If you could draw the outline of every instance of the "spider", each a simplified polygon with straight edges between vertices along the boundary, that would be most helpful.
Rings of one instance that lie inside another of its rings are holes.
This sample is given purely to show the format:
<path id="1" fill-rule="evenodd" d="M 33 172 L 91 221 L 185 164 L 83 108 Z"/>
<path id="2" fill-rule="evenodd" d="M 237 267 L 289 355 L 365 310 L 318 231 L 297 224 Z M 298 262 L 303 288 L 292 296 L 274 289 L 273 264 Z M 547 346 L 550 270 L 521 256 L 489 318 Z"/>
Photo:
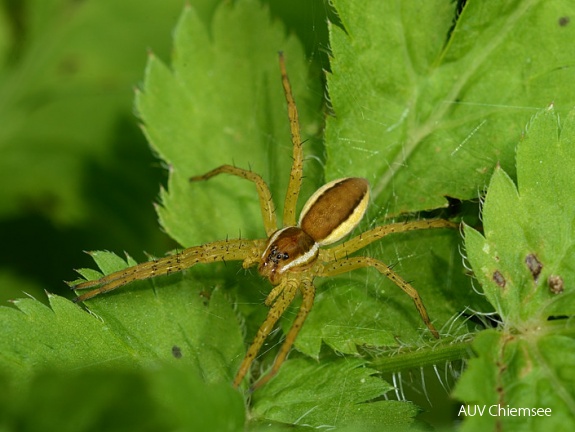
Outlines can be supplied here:
<path id="1" fill-rule="evenodd" d="M 242 261 L 244 269 L 257 265 L 259 273 L 274 285 L 264 302 L 269 308 L 267 317 L 259 329 L 242 362 L 233 382 L 233 387 L 238 387 L 244 379 L 263 344 L 278 320 L 299 293 L 303 298 L 296 317 L 269 371 L 252 386 L 252 390 L 264 384 L 277 373 L 288 354 L 313 305 L 315 292 L 314 281 L 315 277 L 328 277 L 366 267 L 372 267 L 390 279 L 412 299 L 423 321 L 434 337 L 439 339 L 439 334 L 429 318 L 424 305 L 416 289 L 402 278 L 389 266 L 371 257 L 350 255 L 389 234 L 421 229 L 438 228 L 455 228 L 455 223 L 440 219 L 395 223 L 377 227 L 330 248 L 324 248 L 343 239 L 357 226 L 366 211 L 370 196 L 369 184 L 364 178 L 344 178 L 332 181 L 317 190 L 306 202 L 296 224 L 296 207 L 302 181 L 303 167 L 303 151 L 297 110 L 287 73 L 283 54 L 279 53 L 281 79 L 287 103 L 293 149 L 293 160 L 283 213 L 284 228 L 278 227 L 275 209 L 269 187 L 259 174 L 230 165 L 223 165 L 203 175 L 190 178 L 191 182 L 204 181 L 221 174 L 233 175 L 254 183 L 258 193 L 266 239 L 227 239 L 185 249 L 181 252 L 112 273 L 95 280 L 85 281 L 71 287 L 76 290 L 92 289 L 77 297 L 75 302 L 82 302 L 132 282 L 185 270 L 199 263 Z"/>

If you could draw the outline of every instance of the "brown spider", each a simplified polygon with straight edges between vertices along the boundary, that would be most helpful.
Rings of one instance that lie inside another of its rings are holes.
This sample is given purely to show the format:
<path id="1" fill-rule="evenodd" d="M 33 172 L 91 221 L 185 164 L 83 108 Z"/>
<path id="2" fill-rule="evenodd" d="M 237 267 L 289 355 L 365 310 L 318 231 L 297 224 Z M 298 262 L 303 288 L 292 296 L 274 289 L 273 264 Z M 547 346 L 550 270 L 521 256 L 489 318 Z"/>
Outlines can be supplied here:
<path id="1" fill-rule="evenodd" d="M 456 225 L 446 220 L 433 220 L 397 223 L 376 227 L 329 249 L 323 247 L 337 242 L 349 234 L 361 220 L 369 202 L 370 190 L 367 180 L 360 178 L 345 178 L 332 181 L 315 192 L 304 206 L 296 225 L 296 206 L 302 181 L 303 155 L 297 111 L 287 74 L 283 57 L 280 52 L 280 70 L 287 103 L 293 146 L 293 161 L 283 214 L 284 228 L 278 228 L 275 209 L 269 188 L 260 175 L 234 166 L 223 165 L 201 176 L 192 177 L 189 181 L 203 181 L 223 173 L 237 176 L 253 182 L 257 189 L 267 238 L 255 240 L 238 239 L 218 241 L 186 249 L 176 254 L 141 264 L 109 274 L 97 280 L 82 282 L 72 287 L 76 290 L 94 289 L 74 299 L 78 303 L 135 281 L 181 271 L 200 263 L 223 261 L 243 261 L 244 269 L 258 264 L 258 272 L 275 286 L 264 301 L 270 309 L 266 319 L 258 331 L 242 362 L 233 383 L 235 387 L 240 385 L 268 335 L 297 294 L 301 293 L 303 299 L 299 311 L 269 372 L 251 388 L 259 387 L 275 375 L 288 354 L 313 304 L 315 292 L 313 281 L 315 277 L 328 277 L 365 267 L 373 267 L 391 280 L 411 297 L 424 322 L 435 338 L 440 337 L 429 318 L 418 292 L 387 265 L 373 258 L 360 256 L 350 257 L 351 254 L 388 234 L 428 228 L 452 228 Z"/>

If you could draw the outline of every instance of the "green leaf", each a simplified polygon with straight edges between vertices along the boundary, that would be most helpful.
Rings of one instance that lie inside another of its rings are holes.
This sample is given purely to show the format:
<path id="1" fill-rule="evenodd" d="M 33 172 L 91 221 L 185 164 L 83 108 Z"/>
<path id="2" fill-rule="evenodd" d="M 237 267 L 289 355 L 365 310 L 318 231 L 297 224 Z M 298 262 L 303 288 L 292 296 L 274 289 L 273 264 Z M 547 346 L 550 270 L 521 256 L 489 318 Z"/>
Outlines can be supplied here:
<path id="1" fill-rule="evenodd" d="M 57 426 L 59 431 L 99 430 L 114 431 L 136 430 L 141 431 L 175 430 L 200 430 L 239 431 L 245 422 L 242 397 L 227 385 L 207 384 L 186 367 L 164 367 L 153 371 L 139 371 L 122 368 L 111 368 L 105 371 L 92 369 L 71 371 L 43 371 L 35 374 L 30 382 L 12 392 L 12 398 L 3 399 L 4 395 L 0 396 L 0 425 L 6 430 L 46 431 L 46 425 Z"/>
<path id="2" fill-rule="evenodd" d="M 0 119 L 3 126 L 0 131 L 0 146 L 3 156 L 0 162 L 1 182 L 11 185 L 0 190 L 0 217 L 12 217 L 36 207 L 55 223 L 77 224 L 91 218 L 92 203 L 85 199 L 86 174 L 93 170 L 111 170 L 111 156 L 122 157 L 122 151 L 115 148 L 116 140 L 123 140 L 124 146 L 139 139 L 136 129 L 125 120 L 131 115 L 133 93 L 132 88 L 140 77 L 145 61 L 145 45 L 164 52 L 168 41 L 163 35 L 180 7 L 180 1 L 168 1 L 160 8 L 133 0 L 119 2 L 107 0 L 72 3 L 61 0 L 28 0 L 14 3 L 10 16 L 8 4 L 1 6 L 0 21 L 8 20 L 0 32 Z M 143 25 L 154 14 L 155 26 Z M 132 152 L 132 159 L 124 157 L 125 168 L 135 158 Z M 141 162 L 146 159 L 136 154 Z"/>
<path id="3" fill-rule="evenodd" d="M 108 332 L 106 326 L 74 305 L 69 301 L 57 296 L 50 296 L 50 307 L 31 299 L 20 299 L 12 302 L 18 309 L 1 307 L 0 321 L 2 330 L 12 336 L 0 338 L 0 361 L 3 370 L 10 371 L 15 380 L 26 380 L 35 369 L 59 365 L 63 368 L 78 368 L 93 364 L 106 364 L 111 367 L 124 364 L 129 361 L 121 341 L 114 335 Z"/>
<path id="4" fill-rule="evenodd" d="M 551 107 L 534 116 L 517 148 L 517 186 L 501 168 L 497 169 L 490 182 L 483 209 L 484 235 L 465 226 L 465 240 L 468 259 L 486 296 L 501 319 L 501 330 L 481 333 L 472 346 L 479 357 L 470 361 L 469 369 L 458 384 L 454 395 L 467 404 L 492 405 L 515 408 L 551 408 L 552 416 L 480 416 L 468 416 L 464 430 L 474 430 L 499 428 L 512 429 L 520 425 L 523 429 L 542 430 L 549 427 L 562 429 L 567 424 L 575 425 L 575 377 L 568 366 L 575 356 L 575 332 L 571 323 L 564 317 L 575 315 L 575 269 L 572 263 L 575 240 L 575 219 L 573 187 L 575 183 L 575 111 L 571 111 L 563 122 L 558 113 Z"/>
<path id="5" fill-rule="evenodd" d="M 575 181 L 575 153 L 573 149 L 575 112 L 569 114 L 562 126 L 555 110 L 551 108 L 541 112 L 531 120 L 524 138 L 517 148 L 517 166 L 518 188 L 502 169 L 497 169 L 491 180 L 483 209 L 484 237 L 466 226 L 466 247 L 469 260 L 488 298 L 508 328 L 519 329 L 525 326 L 542 324 L 552 315 L 569 315 L 575 312 L 575 299 L 572 286 L 575 279 L 575 270 L 571 261 L 575 244 L 574 220 L 575 214 L 572 207 L 566 204 L 574 200 L 572 185 Z M 553 286 L 553 281 L 562 281 L 561 293 Z"/>
<path id="6" fill-rule="evenodd" d="M 475 410 L 475 406 L 484 407 L 486 413 L 482 415 L 470 415 L 466 417 L 462 427 L 462 431 L 475 431 L 500 429 L 507 430 L 570 430 L 575 423 L 575 395 L 574 391 L 575 377 L 571 366 L 575 360 L 575 346 L 572 329 L 566 334 L 560 334 L 565 327 L 562 323 L 554 329 L 548 328 L 543 331 L 517 336 L 492 330 L 483 332 L 476 337 L 472 347 L 479 356 L 469 361 L 468 369 L 462 376 L 454 392 L 453 396 L 466 403 L 459 409 L 459 417 L 465 415 L 462 410 Z M 529 414 L 511 415 L 507 409 L 529 409 Z M 541 409 L 540 415 L 534 415 L 532 409 Z"/>
<path id="7" fill-rule="evenodd" d="M 203 291 L 203 284 L 177 276 L 140 283 L 118 296 L 101 297 L 90 302 L 90 315 L 67 299 L 50 295 L 50 308 L 30 298 L 14 301 L 15 308 L 0 307 L 0 329 L 11 337 L 0 337 L 0 369 L 11 376 L 6 385 L 15 399 L 0 408 L 2 420 L 29 424 L 32 431 L 40 424 L 59 424 L 63 429 L 76 430 L 83 424 L 92 429 L 100 425 L 107 430 L 125 430 L 125 423 L 135 416 L 148 428 L 155 424 L 176 424 L 183 427 L 217 430 L 236 430 L 243 422 L 243 402 L 240 394 L 229 385 L 244 354 L 243 339 L 234 311 L 222 292 L 216 289 L 208 294 Z M 126 263 L 111 253 L 94 253 L 94 259 L 107 271 L 126 267 Z M 46 399 L 31 420 L 23 414 L 37 405 L 36 392 Z M 58 418 L 63 408 L 82 400 L 72 417 Z M 108 413 L 124 412 L 120 419 L 107 419 Z M 113 389 L 124 388 L 122 399 Z"/>
<path id="8" fill-rule="evenodd" d="M 277 378 L 272 381 L 254 395 L 253 415 L 270 420 L 290 424 L 316 427 L 347 428 L 351 430 L 378 430 L 410 425 L 418 409 L 410 403 L 391 401 L 370 402 L 393 388 L 377 377 L 374 370 L 365 367 L 364 362 L 360 360 L 342 359 L 328 363 L 319 369 L 312 360 L 297 359 L 286 362 Z"/>
<path id="9" fill-rule="evenodd" d="M 88 266 L 91 260 L 77 251 L 85 249 L 129 250 L 140 259 L 144 249 L 158 253 L 174 246 L 157 228 L 157 218 L 152 207 L 162 176 L 133 115 L 133 88 L 141 79 L 148 48 L 163 56 L 169 53 L 171 29 L 182 7 L 181 0 L 154 2 L 102 0 L 69 1 L 65 0 L 19 0 L 0 2 L 0 170 L 0 237 L 3 246 L 0 255 L 0 301 L 20 297 L 23 290 L 45 301 L 44 290 L 64 295 L 66 288 L 62 280 L 70 277 L 72 267 Z"/>
<path id="10" fill-rule="evenodd" d="M 17 300 L 13 303 L 19 310 L 3 307 L 0 315 L 1 329 L 15 336 L 0 340 L 0 361 L 7 370 L 17 371 L 18 379 L 24 380 L 38 367 L 73 369 L 84 367 L 112 367 L 129 365 L 140 367 L 162 362 L 187 364 L 208 382 L 230 382 L 243 356 L 243 343 L 240 330 L 232 308 L 220 290 L 215 290 L 207 297 L 201 285 L 190 279 L 182 280 L 181 276 L 144 282 L 117 296 L 106 296 L 90 302 L 91 316 L 69 301 L 57 296 L 50 296 L 50 308 L 32 299 Z M 110 255 L 97 259 L 106 268 Z"/>
<path id="11" fill-rule="evenodd" d="M 505 2 L 467 2 L 454 24 L 456 2 L 443 1 L 375 2 L 362 3 L 351 0 L 333 0 L 344 28 L 331 24 L 332 73 L 328 75 L 328 89 L 335 116 L 328 118 L 326 127 L 327 179 L 351 175 L 364 176 L 370 180 L 376 204 L 392 214 L 436 208 L 446 205 L 445 196 L 467 199 L 474 197 L 486 182 L 497 162 L 512 172 L 514 149 L 517 137 L 532 114 L 553 101 L 559 113 L 566 114 L 575 99 L 575 88 L 564 84 L 575 79 L 569 42 L 575 38 L 575 25 L 562 25 L 561 16 L 575 17 L 575 6 L 569 1 L 516 0 Z"/>
<path id="12" fill-rule="evenodd" d="M 158 209 L 161 223 L 167 232 L 182 245 L 189 246 L 228 237 L 262 238 L 264 233 L 255 187 L 245 180 L 223 175 L 207 182 L 190 184 L 189 178 L 206 172 L 223 164 L 232 164 L 259 173 L 269 184 L 280 209 L 288 181 L 292 149 L 287 112 L 277 61 L 277 51 L 285 51 L 288 68 L 306 137 L 313 137 L 317 130 L 306 107 L 308 98 L 317 109 L 321 101 L 317 96 L 311 97 L 309 91 L 316 84 L 309 80 L 301 45 L 292 37 L 287 38 L 281 26 L 270 23 L 269 14 L 252 0 L 216 9 L 210 33 L 191 8 L 186 8 L 175 31 L 173 62 L 169 68 L 153 55 L 149 60 L 143 90 L 137 94 L 136 106 L 145 126 L 145 132 L 151 144 L 170 168 L 168 187 L 161 195 L 161 205 Z"/>

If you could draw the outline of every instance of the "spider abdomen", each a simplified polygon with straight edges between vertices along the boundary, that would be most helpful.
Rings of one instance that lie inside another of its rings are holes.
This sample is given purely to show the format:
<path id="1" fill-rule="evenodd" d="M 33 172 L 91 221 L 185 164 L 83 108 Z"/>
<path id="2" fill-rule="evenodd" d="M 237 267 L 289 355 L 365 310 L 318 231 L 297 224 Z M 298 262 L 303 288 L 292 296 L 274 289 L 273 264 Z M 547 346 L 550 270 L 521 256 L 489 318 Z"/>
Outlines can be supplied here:
<path id="1" fill-rule="evenodd" d="M 299 227 L 320 245 L 326 245 L 334 243 L 346 236 L 357 226 L 365 213 L 369 200 L 369 184 L 365 178 L 343 178 L 328 183 L 316 191 L 309 199 L 304 206 L 300 216 Z"/>

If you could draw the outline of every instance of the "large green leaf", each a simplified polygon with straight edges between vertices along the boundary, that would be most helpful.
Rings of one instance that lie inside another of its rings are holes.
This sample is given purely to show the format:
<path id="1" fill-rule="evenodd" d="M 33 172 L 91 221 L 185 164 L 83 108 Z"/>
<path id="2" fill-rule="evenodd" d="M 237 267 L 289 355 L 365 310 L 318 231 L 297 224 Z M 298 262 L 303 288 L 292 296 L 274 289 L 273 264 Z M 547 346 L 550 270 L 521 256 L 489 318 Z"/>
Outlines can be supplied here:
<path id="1" fill-rule="evenodd" d="M 239 394 L 229 386 L 244 353 L 241 331 L 231 304 L 222 291 L 217 289 L 207 294 L 194 279 L 174 277 L 141 283 L 119 296 L 102 297 L 90 303 L 90 315 L 70 301 L 57 296 L 49 296 L 49 307 L 33 299 L 22 299 L 14 302 L 16 308 L 0 307 L 0 327 L 7 337 L 0 338 L 0 375 L 13 397 L 0 408 L 0 422 L 26 424 L 34 431 L 41 424 L 59 425 L 69 430 L 92 430 L 100 424 L 107 430 L 124 427 L 131 417 L 144 418 L 144 424 L 175 424 L 179 427 L 202 427 L 215 430 L 225 426 L 233 430 L 243 424 L 243 403 Z M 108 272 L 124 268 L 127 263 L 110 253 L 94 253 L 94 258 L 104 271 Z M 67 403 L 79 403 L 72 416 L 58 419 Z M 37 392 L 46 399 L 41 407 L 33 396 Z M 115 421 L 106 419 L 110 411 L 117 414 L 123 412 Z M 24 414 L 28 409 L 35 409 L 34 421 Z M 114 392 L 121 390 L 124 399 Z"/>
<path id="2" fill-rule="evenodd" d="M 240 329 L 230 305 L 220 290 L 211 291 L 209 299 L 197 283 L 175 276 L 170 279 L 144 282 L 119 296 L 102 297 L 90 304 L 91 316 L 69 301 L 57 296 L 51 296 L 49 307 L 29 298 L 13 301 L 17 309 L 2 307 L 2 330 L 13 336 L 2 340 L 1 360 L 6 370 L 17 371 L 17 379 L 26 379 L 36 367 L 73 369 L 95 366 L 113 367 L 117 365 L 139 367 L 158 361 L 178 361 L 188 363 L 208 381 L 230 381 L 234 374 L 236 366 L 243 355 L 243 346 Z M 110 253 L 98 253 L 93 255 L 100 266 L 107 272 L 125 267 L 127 263 Z"/>
<path id="3" fill-rule="evenodd" d="M 187 8 L 176 29 L 173 61 L 170 68 L 153 56 L 149 59 L 144 87 L 138 94 L 136 105 L 149 141 L 170 169 L 168 189 L 161 194 L 161 205 L 158 209 L 162 225 L 169 234 L 181 244 L 187 246 L 240 235 L 255 238 L 265 236 L 254 185 L 244 180 L 224 175 L 204 183 L 190 184 L 188 179 L 224 164 L 231 164 L 258 172 L 270 185 L 278 206 L 282 204 L 288 180 L 292 149 L 286 108 L 277 61 L 277 51 L 285 51 L 289 71 L 306 136 L 311 138 L 316 131 L 305 102 L 313 97 L 315 110 L 320 106 L 319 95 L 308 94 L 314 83 L 306 80 L 308 75 L 301 45 L 292 37 L 287 38 L 279 25 L 272 26 L 267 12 L 251 1 L 217 9 L 210 32 L 202 24 L 192 8 Z M 244 26 L 234 25 L 239 20 Z"/>
<path id="4" fill-rule="evenodd" d="M 364 176 L 372 182 L 376 203 L 391 213 L 429 209 L 446 205 L 445 196 L 467 199 L 475 197 L 498 162 L 512 173 L 515 143 L 524 126 L 535 111 L 554 101 L 557 112 L 564 113 L 572 107 L 575 100 L 575 88 L 564 84 L 575 79 L 570 43 L 575 37 L 575 27 L 568 21 L 575 13 L 575 7 L 571 1 L 519 0 L 503 2 L 468 1 L 454 22 L 456 3 L 443 0 L 360 2 L 349 0 L 333 0 L 344 27 L 331 26 L 332 73 L 328 75 L 329 96 L 336 116 L 328 119 L 326 130 L 328 155 L 325 177 L 329 179 L 351 174 Z"/>

